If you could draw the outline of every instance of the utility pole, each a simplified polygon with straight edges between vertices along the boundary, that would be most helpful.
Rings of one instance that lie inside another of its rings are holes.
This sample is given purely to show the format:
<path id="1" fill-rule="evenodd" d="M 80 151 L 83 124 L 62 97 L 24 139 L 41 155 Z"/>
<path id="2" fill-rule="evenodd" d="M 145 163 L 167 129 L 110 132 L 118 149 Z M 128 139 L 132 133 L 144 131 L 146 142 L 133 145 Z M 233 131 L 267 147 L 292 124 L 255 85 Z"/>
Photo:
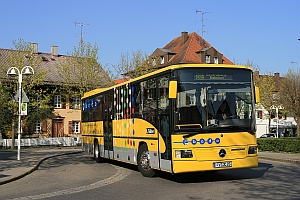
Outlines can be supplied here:
<path id="1" fill-rule="evenodd" d="M 204 32 L 206 32 L 204 29 L 204 25 L 205 27 L 204 22 L 204 14 L 210 13 L 212 12 L 198 11 L 196 8 L 196 14 L 199 13 L 203 14 L 202 15 L 202 21 L 201 19 L 202 23 L 202 37 L 204 40 Z"/>

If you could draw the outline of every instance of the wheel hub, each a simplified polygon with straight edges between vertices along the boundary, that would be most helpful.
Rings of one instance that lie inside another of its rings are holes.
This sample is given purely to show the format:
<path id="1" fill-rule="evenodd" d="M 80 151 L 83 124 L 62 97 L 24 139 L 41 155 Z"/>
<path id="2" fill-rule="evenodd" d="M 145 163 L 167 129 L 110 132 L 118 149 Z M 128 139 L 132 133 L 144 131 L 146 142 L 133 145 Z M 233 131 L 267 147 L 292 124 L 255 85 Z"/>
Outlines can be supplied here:
<path id="1" fill-rule="evenodd" d="M 140 161 L 141 165 L 144 170 L 150 170 L 150 156 L 148 151 L 146 152 L 145 152 L 141 155 L 141 159 Z"/>

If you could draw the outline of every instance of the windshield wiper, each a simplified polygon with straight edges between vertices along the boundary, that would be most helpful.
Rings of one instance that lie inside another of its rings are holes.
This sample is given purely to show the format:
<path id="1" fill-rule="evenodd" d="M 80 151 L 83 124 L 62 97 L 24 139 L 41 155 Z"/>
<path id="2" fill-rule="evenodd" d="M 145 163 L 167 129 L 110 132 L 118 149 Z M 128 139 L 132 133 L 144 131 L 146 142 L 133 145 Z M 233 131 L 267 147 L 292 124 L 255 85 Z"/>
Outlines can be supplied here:
<path id="1" fill-rule="evenodd" d="M 247 132 L 253 135 L 255 132 L 252 130 L 250 130 L 246 128 L 238 126 L 227 126 L 225 127 L 210 127 L 207 129 L 202 129 L 196 132 L 190 133 L 186 133 L 186 135 L 183 135 L 183 138 L 188 138 L 194 136 L 198 134 L 207 133 L 214 131 L 216 132 L 220 132 L 225 133 L 223 132 L 228 132 L 228 130 L 242 131 Z"/>
<path id="2" fill-rule="evenodd" d="M 186 135 L 183 135 L 183 138 L 188 138 L 194 136 L 198 134 L 207 133 L 210 131 L 206 130 L 202 130 L 204 129 L 200 130 L 199 130 L 195 132 L 191 133 L 186 133 Z"/>
<path id="3" fill-rule="evenodd" d="M 246 128 L 239 126 L 228 126 L 224 127 L 220 127 L 223 129 L 227 129 L 241 131 L 249 132 L 250 134 L 254 134 L 254 131 L 247 128 Z"/>

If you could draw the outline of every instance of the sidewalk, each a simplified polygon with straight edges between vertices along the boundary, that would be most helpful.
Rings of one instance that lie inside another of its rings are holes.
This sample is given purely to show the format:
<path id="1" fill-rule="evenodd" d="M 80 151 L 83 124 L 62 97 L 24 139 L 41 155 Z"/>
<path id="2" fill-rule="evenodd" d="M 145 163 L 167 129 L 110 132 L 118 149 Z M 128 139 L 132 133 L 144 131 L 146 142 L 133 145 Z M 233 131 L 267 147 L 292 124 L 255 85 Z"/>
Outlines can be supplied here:
<path id="1" fill-rule="evenodd" d="M 0 150 L 0 185 L 8 183 L 21 178 L 29 174 L 38 169 L 39 166 L 44 160 L 55 156 L 62 155 L 79 153 L 83 151 L 79 148 L 73 147 L 75 148 L 58 148 L 52 147 L 46 148 L 42 148 L 21 148 L 20 159 L 18 162 L 17 157 L 17 150 Z"/>
<path id="2" fill-rule="evenodd" d="M 289 153 L 283 153 L 267 152 L 258 152 L 259 158 L 264 159 L 279 161 L 284 162 L 288 162 L 300 164 L 300 153 L 295 154 Z"/>
<path id="3" fill-rule="evenodd" d="M 83 151 L 78 148 L 48 148 L 33 148 L 21 149 L 21 158 L 19 162 L 17 159 L 17 151 L 5 150 L 0 150 L 0 185 L 8 183 L 21 178 L 29 174 L 38 169 L 39 165 L 45 160 L 54 156 L 70 154 L 79 153 Z M 285 162 L 290 162 L 300 164 L 300 154 L 281 153 L 267 152 L 259 152 L 259 158 L 263 159 L 267 159 Z"/>

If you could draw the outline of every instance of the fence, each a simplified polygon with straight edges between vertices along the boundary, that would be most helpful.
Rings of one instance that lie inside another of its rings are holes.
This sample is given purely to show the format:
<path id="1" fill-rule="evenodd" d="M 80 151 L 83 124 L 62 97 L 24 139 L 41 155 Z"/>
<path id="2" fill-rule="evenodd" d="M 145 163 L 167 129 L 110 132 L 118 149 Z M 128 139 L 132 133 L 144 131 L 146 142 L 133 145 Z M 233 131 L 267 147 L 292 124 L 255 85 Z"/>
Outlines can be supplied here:
<path id="1" fill-rule="evenodd" d="M 57 138 L 31 138 L 21 139 L 20 146 L 26 147 L 35 146 L 77 146 L 81 145 L 81 138 L 79 137 L 76 138 L 72 137 L 61 137 Z M 12 145 L 12 139 L 4 139 L 1 141 L 0 139 L 0 145 L 3 148 L 10 148 Z M 15 146 L 18 146 L 18 141 L 19 140 L 15 139 Z"/>

